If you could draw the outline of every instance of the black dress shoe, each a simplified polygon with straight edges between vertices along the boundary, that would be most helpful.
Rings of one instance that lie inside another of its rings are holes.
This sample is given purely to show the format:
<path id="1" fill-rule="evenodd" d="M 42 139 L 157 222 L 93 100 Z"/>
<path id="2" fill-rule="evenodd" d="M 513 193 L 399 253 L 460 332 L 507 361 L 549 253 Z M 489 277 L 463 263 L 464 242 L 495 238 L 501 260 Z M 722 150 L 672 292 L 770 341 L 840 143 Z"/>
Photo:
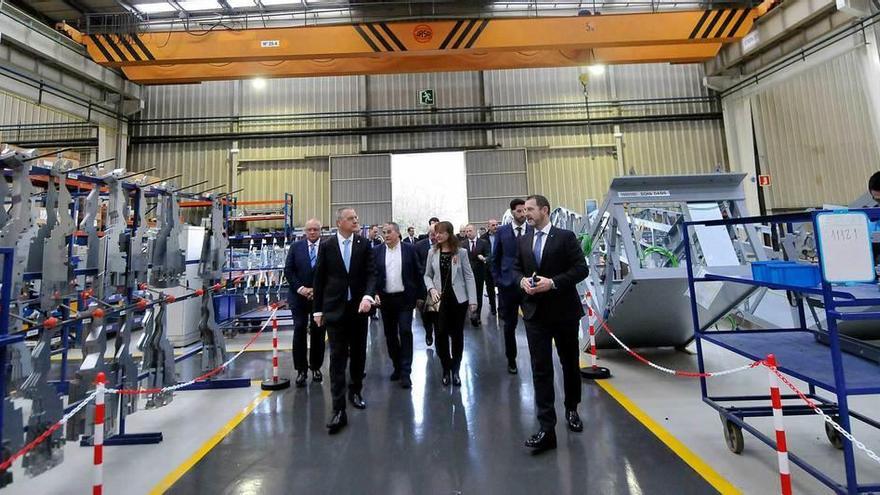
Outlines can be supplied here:
<path id="1" fill-rule="evenodd" d="M 321 371 L 319 370 L 313 370 L 313 377 L 312 375 L 313 382 L 320 383 L 323 381 L 323 375 Z"/>
<path id="2" fill-rule="evenodd" d="M 479 327 L 481 323 L 480 324 L 480 320 L 476 319 L 472 319 L 471 322 L 472 326 L 477 327 Z"/>
<path id="3" fill-rule="evenodd" d="M 366 404 L 360 392 L 354 392 L 349 394 L 349 399 L 353 406 L 358 409 L 366 409 Z"/>
<path id="4" fill-rule="evenodd" d="M 533 450 L 532 454 L 537 454 L 549 450 L 557 448 L 557 440 L 554 432 L 546 432 L 542 430 L 533 435 L 525 442 L 525 446 Z"/>
<path id="5" fill-rule="evenodd" d="M 426 347 L 427 345 L 429 347 L 433 345 L 433 336 L 429 335 L 426 335 Z"/>
<path id="6" fill-rule="evenodd" d="M 442 379 L 442 382 L 443 386 L 449 386 L 451 380 L 449 372 L 444 371 Z"/>
<path id="7" fill-rule="evenodd" d="M 507 369 L 508 373 L 511 374 L 516 374 L 518 373 L 518 369 L 516 364 L 514 363 L 509 363 Z"/>
<path id="8" fill-rule="evenodd" d="M 576 410 L 570 410 L 566 412 L 566 418 L 569 430 L 573 432 L 583 432 L 583 424 Z"/>
<path id="9" fill-rule="evenodd" d="M 400 380 L 401 376 L 401 375 L 400 371 L 396 370 L 394 370 L 394 371 L 390 376 L 390 381 L 396 381 Z"/>
<path id="10" fill-rule="evenodd" d="M 412 388 L 412 383 L 411 379 L 409 375 L 403 375 L 400 380 L 400 384 L 401 388 L 408 389 Z"/>
<path id="11" fill-rule="evenodd" d="M 334 434 L 339 432 L 343 428 L 347 425 L 347 416 L 344 410 L 335 411 L 330 421 L 326 426 L 329 434 Z"/>
<path id="12" fill-rule="evenodd" d="M 308 375 L 306 371 L 299 371 L 295 382 L 296 386 L 301 388 L 305 386 L 307 381 Z"/>
<path id="13" fill-rule="evenodd" d="M 458 372 L 454 372 L 451 374 L 452 378 L 452 384 L 457 387 L 461 387 L 461 380 L 459 375 Z"/>

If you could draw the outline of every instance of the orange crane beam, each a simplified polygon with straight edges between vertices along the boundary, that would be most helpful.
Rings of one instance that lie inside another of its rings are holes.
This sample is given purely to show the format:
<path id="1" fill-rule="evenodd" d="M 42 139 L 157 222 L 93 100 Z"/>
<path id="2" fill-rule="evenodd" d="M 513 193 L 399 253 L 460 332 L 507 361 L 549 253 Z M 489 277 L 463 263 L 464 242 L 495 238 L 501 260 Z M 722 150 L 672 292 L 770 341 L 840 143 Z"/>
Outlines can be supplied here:
<path id="1" fill-rule="evenodd" d="M 123 72 L 131 81 L 142 84 L 177 84 L 216 80 L 247 79 L 257 77 L 271 78 L 282 77 L 311 77 L 349 75 L 450 71 L 470 71 L 502 69 L 582 66 L 596 63 L 611 64 L 657 63 L 691 63 L 710 59 L 718 53 L 722 43 L 695 43 L 697 44 L 599 48 L 590 50 L 553 50 L 514 52 L 502 52 L 472 51 L 468 53 L 458 53 L 401 58 L 382 56 L 354 58 L 337 58 L 321 60 L 297 60 L 257 61 L 217 64 L 206 63 L 123 67 Z"/>
<path id="2" fill-rule="evenodd" d="M 81 36 L 91 58 L 100 64 L 119 67 L 147 65 L 191 64 L 350 58 L 377 56 L 403 57 L 479 52 L 514 52 L 591 49 L 611 47 L 726 43 L 739 39 L 750 30 L 759 10 L 744 8 L 701 11 L 684 11 L 567 17 L 457 20 L 453 21 L 389 22 L 259 29 L 151 32 L 133 35 L 95 34 Z"/>

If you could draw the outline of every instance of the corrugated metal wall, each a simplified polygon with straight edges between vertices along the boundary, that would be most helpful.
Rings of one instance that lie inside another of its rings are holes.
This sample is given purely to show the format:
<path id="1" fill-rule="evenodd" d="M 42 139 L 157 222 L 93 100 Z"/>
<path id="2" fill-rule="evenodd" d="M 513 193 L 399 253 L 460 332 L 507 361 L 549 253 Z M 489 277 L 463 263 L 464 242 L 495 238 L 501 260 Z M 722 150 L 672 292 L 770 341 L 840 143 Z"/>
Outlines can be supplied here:
<path id="1" fill-rule="evenodd" d="M 149 174 L 161 177 L 167 177 L 179 174 L 184 174 L 182 178 L 175 180 L 181 186 L 205 180 L 209 180 L 207 184 L 198 187 L 205 189 L 226 184 L 229 191 L 233 183 L 230 176 L 230 156 L 231 142 L 219 142 L 173 143 L 133 147 L 129 159 L 129 168 L 134 171 L 157 168 Z"/>
<path id="2" fill-rule="evenodd" d="M 43 123 L 60 123 L 85 122 L 85 120 L 44 106 L 40 106 L 32 102 L 4 92 L 0 92 L 0 125 L 28 124 Z"/>
<path id="3" fill-rule="evenodd" d="M 238 187 L 244 189 L 240 195 L 242 201 L 274 199 L 283 199 L 286 192 L 292 194 L 294 199 L 294 225 L 303 225 L 309 218 L 318 218 L 324 225 L 333 224 L 330 212 L 329 158 L 312 158 L 311 159 L 252 162 L 241 164 L 239 168 Z M 250 226 L 258 229 L 269 228 L 279 228 L 283 222 L 258 222 Z"/>
<path id="4" fill-rule="evenodd" d="M 608 189 L 611 179 L 616 176 L 617 162 L 609 152 L 579 148 L 535 150 L 528 150 L 528 167 L 529 191 L 546 195 L 552 207 L 561 206 L 581 213 L 584 209 L 584 200 L 595 199 L 601 203 Z"/>
<path id="5" fill-rule="evenodd" d="M 240 114 L 240 131 L 283 130 L 373 125 L 404 126 L 423 124 L 443 125 L 489 119 L 504 121 L 584 117 L 580 67 L 468 72 L 268 80 L 265 88 L 258 90 L 246 81 L 205 83 L 198 85 L 146 87 L 146 107 L 140 118 L 225 117 Z M 244 140 L 237 144 L 242 170 L 239 187 L 247 184 L 247 198 L 270 199 L 277 192 L 266 184 L 292 184 L 286 189 L 291 192 L 300 176 L 293 160 L 374 152 L 493 147 L 529 149 L 529 189 L 547 194 L 551 200 L 580 211 L 586 198 L 602 199 L 608 183 L 619 168 L 608 150 L 615 144 L 612 126 L 593 126 L 593 143 L 604 148 L 594 150 L 595 160 L 587 149 L 549 149 L 585 146 L 589 143 L 586 126 L 529 128 L 487 131 L 446 131 L 349 136 Z M 720 121 L 700 121 L 621 125 L 624 167 L 643 174 L 708 172 L 728 167 Z M 700 65 L 648 65 L 610 67 L 604 75 L 590 77 L 588 91 L 592 102 L 619 100 L 706 96 Z M 144 144 L 134 146 L 131 161 L 135 170 L 158 166 L 158 173 L 169 176 L 184 170 L 188 178 L 205 177 L 217 185 L 230 181 L 229 152 L 234 143 L 228 142 L 166 145 Z M 232 122 L 218 123 L 170 123 L 140 129 L 142 135 L 232 131 Z M 428 111 L 418 103 L 418 90 L 431 88 L 436 91 L 436 111 Z M 610 106 L 593 111 L 592 117 L 640 111 L 636 109 Z M 517 105 L 566 104 L 566 109 L 524 110 Z M 493 112 L 444 112 L 448 109 L 489 106 Z M 366 117 L 361 111 L 393 110 L 404 114 Z M 323 211 L 329 204 L 299 204 L 300 211 Z M 668 108 L 669 113 L 687 111 L 696 107 L 690 103 Z M 337 114 L 320 120 L 307 115 L 325 112 Z M 320 195 L 304 196 L 297 200 L 323 201 Z M 261 115 L 283 116 L 275 120 L 257 119 Z M 244 172 L 253 162 L 262 164 Z"/>
<path id="6" fill-rule="evenodd" d="M 494 217 L 500 220 L 500 216 L 508 207 L 510 199 L 514 197 L 522 197 L 528 194 L 526 156 L 525 149 L 470 151 L 465 153 L 465 159 L 469 222 L 482 225 L 490 218 Z"/>
<path id="7" fill-rule="evenodd" d="M 392 217 L 391 156 L 386 154 L 372 155 L 332 157 L 330 161 L 330 209 L 335 221 L 335 210 L 340 207 L 352 207 L 357 210 L 361 225 L 372 225 L 384 222 Z"/>
<path id="8" fill-rule="evenodd" d="M 865 191 L 868 176 L 877 171 L 880 160 L 880 152 L 873 135 L 869 113 L 865 109 L 869 104 L 864 80 L 861 76 L 856 52 L 852 52 L 799 75 L 757 96 L 754 120 L 759 137 L 761 171 L 772 176 L 772 187 L 765 189 L 768 207 L 775 210 L 820 206 L 824 203 L 847 204 Z"/>

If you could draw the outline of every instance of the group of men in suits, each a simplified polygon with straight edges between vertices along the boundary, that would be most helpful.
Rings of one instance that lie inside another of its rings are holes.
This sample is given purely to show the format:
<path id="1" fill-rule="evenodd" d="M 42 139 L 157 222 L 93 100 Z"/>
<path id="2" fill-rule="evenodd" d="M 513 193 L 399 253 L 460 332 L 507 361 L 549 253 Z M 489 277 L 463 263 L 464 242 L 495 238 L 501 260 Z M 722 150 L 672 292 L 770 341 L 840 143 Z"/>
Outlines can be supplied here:
<path id="1" fill-rule="evenodd" d="M 383 318 L 384 332 L 393 369 L 390 379 L 410 389 L 413 352 L 412 320 L 418 299 L 425 299 L 422 275 L 428 254 L 434 243 L 434 217 L 429 223 L 428 232 L 420 239 L 409 228 L 405 238 L 396 222 L 383 225 L 384 243 L 377 244 L 356 234 L 359 229 L 357 212 L 351 208 L 340 208 L 336 214 L 337 235 L 320 241 L 320 221 L 310 220 L 306 225 L 306 238 L 292 245 L 285 270 L 291 285 L 291 305 L 294 315 L 294 363 L 298 374 L 296 384 L 303 387 L 312 369 L 313 381 L 320 382 L 325 330 L 329 339 L 332 412 L 327 431 L 335 434 L 347 425 L 346 398 L 358 410 L 367 407 L 362 393 L 366 354 L 368 315 L 378 306 Z M 535 195 L 511 201 L 512 223 L 499 227 L 497 220 L 489 219 L 486 234 L 479 238 L 473 225 L 465 226 L 463 243 L 474 270 L 481 307 L 483 284 L 488 288 L 491 314 L 500 312 L 504 328 L 505 350 L 510 374 L 517 373 L 515 331 L 521 309 L 530 352 L 536 410 L 540 429 L 524 443 L 536 453 L 557 447 L 553 354 L 554 342 L 562 367 L 565 396 L 565 419 L 569 430 L 578 432 L 584 429 L 577 410 L 581 395 L 578 359 L 578 327 L 584 311 L 575 285 L 587 277 L 588 268 L 573 232 L 551 226 L 549 201 L 543 196 Z M 422 312 L 428 346 L 432 344 L 436 313 Z M 312 336 L 311 354 L 306 355 L 306 333 Z M 495 294 L 496 285 L 500 301 L 496 309 Z"/>

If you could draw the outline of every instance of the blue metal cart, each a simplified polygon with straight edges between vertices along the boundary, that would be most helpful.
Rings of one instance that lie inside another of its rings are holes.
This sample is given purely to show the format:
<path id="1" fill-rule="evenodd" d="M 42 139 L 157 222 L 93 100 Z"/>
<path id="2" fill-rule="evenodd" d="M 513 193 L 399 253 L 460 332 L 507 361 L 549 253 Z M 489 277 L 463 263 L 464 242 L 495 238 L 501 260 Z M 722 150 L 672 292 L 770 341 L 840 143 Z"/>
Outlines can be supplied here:
<path id="1" fill-rule="evenodd" d="M 880 311 L 864 309 L 870 307 L 880 307 L 880 290 L 876 284 L 833 285 L 824 280 L 813 287 L 770 283 L 754 280 L 751 276 L 714 273 L 710 267 L 703 276 L 695 276 L 692 247 L 690 237 L 695 226 L 723 226 L 731 231 L 736 225 L 755 224 L 781 225 L 790 229 L 795 224 L 812 224 L 813 232 L 818 232 L 817 216 L 824 212 L 805 213 L 720 220 L 685 222 L 684 238 L 691 305 L 700 372 L 705 371 L 702 342 L 709 342 L 752 360 L 762 360 L 769 354 L 776 355 L 779 372 L 806 382 L 809 388 L 805 395 L 849 433 L 852 420 L 858 420 L 880 430 L 880 422 L 850 409 L 848 403 L 849 396 L 880 394 L 880 366 L 876 363 L 842 351 L 837 322 L 849 320 L 880 320 Z M 701 330 L 698 314 L 696 283 L 717 282 L 744 284 L 786 291 L 796 295 L 799 326 L 795 328 L 719 331 Z M 707 380 L 701 378 L 702 400 L 720 413 L 728 446 L 732 452 L 739 454 L 743 448 L 742 429 L 747 431 L 772 448 L 776 449 L 776 441 L 746 422 L 748 418 L 772 416 L 769 395 L 727 396 L 709 394 Z M 830 442 L 843 451 L 846 479 L 842 484 L 795 454 L 789 452 L 790 460 L 837 493 L 852 494 L 880 491 L 880 484 L 858 484 L 853 444 L 825 422 L 825 430 Z M 826 315 L 825 331 L 807 328 L 803 296 L 820 299 Z M 783 411 L 786 416 L 816 416 L 812 408 L 798 400 L 799 404 L 784 405 Z M 861 210 L 875 223 L 880 218 L 880 209 Z M 817 389 L 825 391 L 835 398 L 829 399 L 817 395 Z M 820 270 L 825 266 L 820 250 L 818 258 Z M 785 394 L 782 399 L 799 399 L 796 394 Z"/>

